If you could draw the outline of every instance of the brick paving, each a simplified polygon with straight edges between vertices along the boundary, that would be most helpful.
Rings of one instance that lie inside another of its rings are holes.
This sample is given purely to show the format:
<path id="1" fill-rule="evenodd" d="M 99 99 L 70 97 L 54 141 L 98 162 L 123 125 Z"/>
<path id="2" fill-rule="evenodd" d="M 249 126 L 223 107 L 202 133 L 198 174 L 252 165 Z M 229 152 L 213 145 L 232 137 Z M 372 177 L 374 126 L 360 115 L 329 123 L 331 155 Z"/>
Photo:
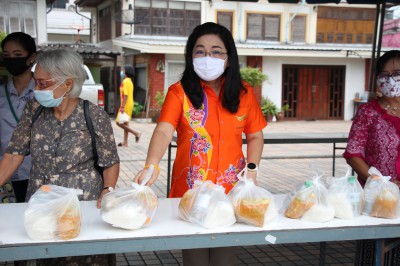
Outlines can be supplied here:
<path id="1" fill-rule="evenodd" d="M 313 175 L 309 165 L 316 165 L 328 175 L 332 173 L 332 144 L 266 144 L 264 148 L 262 159 L 260 166 L 259 185 L 274 193 L 287 193 L 299 183 Z M 237 247 L 237 254 L 236 265 L 319 265 L 320 243 L 303 243 L 299 244 L 248 246 Z M 155 127 L 155 123 L 139 123 L 135 121 L 130 125 L 143 133 L 139 143 L 134 143 L 134 137 L 130 135 L 128 148 L 118 147 L 121 163 L 120 177 L 117 183 L 117 187 L 130 186 L 133 178 L 137 172 L 143 168 L 151 135 Z M 266 132 L 313 132 L 349 132 L 351 125 L 351 121 L 286 121 L 282 122 L 272 122 L 263 130 Z M 181 250 L 171 250 L 169 251 L 140 252 L 117 254 L 117 266 L 134 265 L 182 265 L 182 259 Z M 326 242 L 326 248 L 325 265 L 354 265 L 356 241 Z M 160 164 L 161 176 L 153 186 L 154 190 L 159 197 L 166 197 L 167 153 Z M 336 175 L 343 175 L 346 171 L 346 164 L 339 150 L 336 160 Z M 117 143 L 122 141 L 123 131 L 113 123 L 114 131 Z M 13 264 L 8 262 L 0 264 L 0 266 Z M 174 150 L 171 157 L 174 158 Z"/>

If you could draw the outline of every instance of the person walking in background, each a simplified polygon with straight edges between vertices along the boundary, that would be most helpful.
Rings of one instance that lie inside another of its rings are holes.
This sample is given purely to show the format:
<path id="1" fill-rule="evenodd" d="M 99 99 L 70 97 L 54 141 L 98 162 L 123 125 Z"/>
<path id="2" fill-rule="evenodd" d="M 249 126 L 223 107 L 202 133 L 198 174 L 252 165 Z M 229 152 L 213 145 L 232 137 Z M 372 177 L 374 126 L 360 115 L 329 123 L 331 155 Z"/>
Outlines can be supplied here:
<path id="1" fill-rule="evenodd" d="M 376 66 L 376 81 L 380 92 L 382 96 L 367 103 L 360 106 L 354 118 L 350 132 L 347 146 L 343 155 L 347 162 L 358 175 L 358 179 L 363 187 L 369 175 L 368 171 L 371 166 L 375 167 L 385 176 L 391 176 L 391 181 L 400 185 L 400 114 L 400 50 L 393 50 L 387 52 L 378 59 Z"/>
<path id="2" fill-rule="evenodd" d="M 116 120 L 116 125 L 124 130 L 124 137 L 123 142 L 119 143 L 117 146 L 128 147 L 128 137 L 129 133 L 135 134 L 135 139 L 136 143 L 140 141 L 141 132 L 135 131 L 129 127 L 129 121 L 131 119 L 134 105 L 134 87 L 133 82 L 134 74 L 134 70 L 131 66 L 125 65 L 123 72 L 121 69 L 121 77 L 124 77 L 120 87 L 120 100 L 121 102 L 118 114 Z M 121 117 L 124 112 L 129 118 L 127 119 L 128 121 L 122 121 L 123 118 Z"/>
<path id="3" fill-rule="evenodd" d="M 0 138 L 1 142 L 0 159 L 4 155 L 12 134 L 20 119 L 26 103 L 34 97 L 34 88 L 35 84 L 32 75 L 31 69 L 36 57 L 36 45 L 34 39 L 29 35 L 22 32 L 15 32 L 8 35 L 2 41 L 1 46 L 3 53 L 3 63 L 8 72 L 13 76 L 7 83 L 0 86 Z M 28 185 L 29 174 L 31 167 L 31 156 L 26 156 L 20 166 L 11 177 L 11 181 L 15 196 L 16 202 L 24 202 Z"/>
<path id="4" fill-rule="evenodd" d="M 119 173 L 119 158 L 111 124 L 108 114 L 102 109 L 92 103 L 79 98 L 85 78 L 85 72 L 81 55 L 71 50 L 63 49 L 41 52 L 37 57 L 37 64 L 34 71 L 35 88 L 34 93 L 35 99 L 28 102 L 4 155 L 0 163 L 0 185 L 4 184 L 20 165 L 27 154 L 32 154 L 32 167 L 29 180 L 26 201 L 43 185 L 50 184 L 71 188 L 81 189 L 83 193 L 79 200 L 97 200 L 97 207 L 100 208 L 102 196 L 115 188 Z M 38 265 L 115 265 L 115 255 L 107 255 L 88 256 L 39 260 Z M 89 116 L 92 122 L 98 158 L 97 165 L 104 168 L 102 175 L 95 167 L 95 157 L 91 135 L 85 118 L 85 114 Z M 88 111 L 83 107 L 87 103 Z"/>
<path id="5" fill-rule="evenodd" d="M 154 165 L 156 170 L 147 185 L 152 185 L 157 179 L 159 172 L 158 166 L 176 130 L 177 134 L 177 152 L 172 173 L 172 185 L 170 197 L 182 197 L 185 192 L 193 187 L 196 180 L 209 180 L 224 187 L 227 194 L 238 180 L 237 175 L 246 165 L 246 160 L 242 151 L 242 133 L 246 134 L 247 144 L 247 163 L 254 171 L 248 172 L 248 177 L 256 180 L 257 170 L 263 148 L 263 136 L 262 129 L 267 125 L 252 88 L 241 80 L 240 76 L 238 55 L 233 38 L 229 30 L 218 24 L 208 22 L 196 27 L 187 40 L 185 55 L 185 69 L 181 80 L 170 86 L 156 127 L 151 139 L 144 169 L 136 175 L 135 182 L 141 183 L 146 173 L 149 165 Z M 184 265 L 233 265 L 235 258 L 234 253 L 235 249 L 231 247 L 182 250 Z"/>

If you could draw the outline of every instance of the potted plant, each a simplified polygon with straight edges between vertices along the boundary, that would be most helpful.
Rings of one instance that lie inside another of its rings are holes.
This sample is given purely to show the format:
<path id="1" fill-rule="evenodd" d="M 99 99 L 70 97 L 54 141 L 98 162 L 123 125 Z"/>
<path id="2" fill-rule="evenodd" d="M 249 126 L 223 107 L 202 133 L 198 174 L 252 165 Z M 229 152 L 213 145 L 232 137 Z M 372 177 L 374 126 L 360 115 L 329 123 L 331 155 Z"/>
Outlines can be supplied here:
<path id="1" fill-rule="evenodd" d="M 246 67 L 248 68 L 241 68 L 240 71 L 241 78 L 251 86 L 254 88 L 260 85 L 265 81 L 269 79 L 268 78 L 260 69 L 256 68 Z"/>
<path id="2" fill-rule="evenodd" d="M 153 122 L 157 122 L 159 117 L 162 106 L 165 100 L 165 96 L 163 92 L 157 91 L 154 98 L 156 102 L 156 105 L 160 108 L 158 109 L 154 109 L 152 113 L 152 120 Z"/>
<path id="3" fill-rule="evenodd" d="M 260 106 L 263 113 L 267 122 L 271 122 L 272 121 L 274 116 L 276 116 L 278 112 L 278 108 L 276 104 L 267 97 L 263 98 L 262 97 L 261 105 L 262 106 Z"/>
<path id="4" fill-rule="evenodd" d="M 144 108 L 144 106 L 139 104 L 139 103 L 135 101 L 134 104 L 132 113 L 132 117 L 140 117 Z"/>
<path id="5" fill-rule="evenodd" d="M 276 115 L 277 122 L 278 121 L 282 121 L 284 120 L 284 116 L 285 112 L 289 110 L 290 106 L 288 104 L 284 104 L 286 105 L 281 106 L 280 111 L 279 109 Z"/>

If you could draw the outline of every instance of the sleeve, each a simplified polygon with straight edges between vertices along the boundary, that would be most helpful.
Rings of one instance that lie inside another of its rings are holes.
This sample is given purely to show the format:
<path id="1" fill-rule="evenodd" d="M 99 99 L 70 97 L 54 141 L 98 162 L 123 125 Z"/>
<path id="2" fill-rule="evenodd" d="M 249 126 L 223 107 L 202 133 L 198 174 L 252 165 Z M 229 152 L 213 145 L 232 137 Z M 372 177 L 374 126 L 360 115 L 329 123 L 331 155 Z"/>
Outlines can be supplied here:
<path id="1" fill-rule="evenodd" d="M 98 162 L 99 166 L 106 167 L 110 167 L 116 163 L 120 161 L 116 145 L 110 118 L 106 112 L 102 109 L 95 105 L 90 102 L 90 112 L 93 125 L 96 136 L 96 147 L 98 155 Z"/>
<path id="2" fill-rule="evenodd" d="M 20 121 L 17 126 L 12 135 L 11 139 L 5 153 L 13 154 L 26 155 L 30 154 L 31 131 L 32 123 L 32 119 L 34 115 L 36 110 L 40 105 L 38 102 L 33 99 L 26 104 L 21 117 Z"/>
<path id="3" fill-rule="evenodd" d="M 261 130 L 267 126 L 267 123 L 263 114 L 261 110 L 260 105 L 257 100 L 252 88 L 251 87 L 247 87 L 247 94 L 246 92 L 245 96 L 247 99 L 246 104 L 247 102 L 248 112 L 248 119 L 246 119 L 246 124 L 244 129 L 244 133 L 246 134 L 250 134 L 255 133 Z"/>
<path id="4" fill-rule="evenodd" d="M 365 154 L 368 137 L 370 125 L 371 125 L 371 119 L 373 115 L 371 111 L 370 104 L 366 104 L 359 107 L 355 116 L 351 127 L 346 148 L 344 154 L 343 152 L 343 157 L 346 158 L 359 157 L 365 159 Z"/>
<path id="5" fill-rule="evenodd" d="M 129 96 L 129 91 L 132 90 L 133 90 L 133 83 L 128 81 L 131 81 L 127 79 L 124 79 L 123 84 L 123 93 L 125 96 Z"/>
<path id="6" fill-rule="evenodd" d="M 182 88 L 178 88 L 178 86 L 173 85 L 172 84 L 168 90 L 168 91 L 164 102 L 162 108 L 158 122 L 167 122 L 171 124 L 176 129 L 180 120 L 182 116 L 183 104 L 183 97 L 184 93 Z"/>

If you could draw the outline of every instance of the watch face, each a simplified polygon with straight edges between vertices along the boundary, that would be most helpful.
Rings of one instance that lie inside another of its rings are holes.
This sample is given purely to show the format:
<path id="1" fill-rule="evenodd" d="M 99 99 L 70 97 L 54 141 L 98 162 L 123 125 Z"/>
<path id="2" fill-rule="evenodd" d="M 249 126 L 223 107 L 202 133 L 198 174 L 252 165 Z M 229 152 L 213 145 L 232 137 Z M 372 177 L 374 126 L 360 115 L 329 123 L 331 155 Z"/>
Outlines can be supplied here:
<path id="1" fill-rule="evenodd" d="M 256 164 L 252 163 L 248 163 L 247 166 L 248 169 L 256 169 Z"/>

